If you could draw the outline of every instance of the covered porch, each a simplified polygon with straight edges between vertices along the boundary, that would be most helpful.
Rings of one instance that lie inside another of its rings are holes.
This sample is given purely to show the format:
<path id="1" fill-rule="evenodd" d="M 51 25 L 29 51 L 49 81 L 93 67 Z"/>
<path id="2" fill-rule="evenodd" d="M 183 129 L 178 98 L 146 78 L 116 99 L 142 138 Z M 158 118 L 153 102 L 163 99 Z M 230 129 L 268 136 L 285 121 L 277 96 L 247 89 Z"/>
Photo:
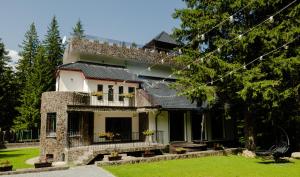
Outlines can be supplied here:
<path id="1" fill-rule="evenodd" d="M 133 107 L 115 107 L 93 106 L 68 106 L 67 130 L 66 143 L 66 148 L 71 148 L 87 146 L 99 149 L 126 147 L 148 146 L 163 144 L 164 142 L 164 131 L 153 131 L 153 134 L 146 136 L 142 133 L 146 130 L 149 130 L 149 120 L 147 115 L 137 112 L 137 109 Z"/>

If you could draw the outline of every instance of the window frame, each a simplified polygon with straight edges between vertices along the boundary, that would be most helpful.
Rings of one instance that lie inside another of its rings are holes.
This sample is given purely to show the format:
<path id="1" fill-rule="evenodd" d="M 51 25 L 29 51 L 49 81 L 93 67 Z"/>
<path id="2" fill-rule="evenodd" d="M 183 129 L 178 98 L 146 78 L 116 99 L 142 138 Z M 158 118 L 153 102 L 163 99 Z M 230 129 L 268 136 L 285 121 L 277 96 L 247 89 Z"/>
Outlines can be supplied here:
<path id="1" fill-rule="evenodd" d="M 124 92 L 124 86 L 119 86 L 119 101 L 124 101 L 124 94 L 123 96 Z M 122 88 L 122 89 L 121 90 L 121 88 Z"/>
<path id="2" fill-rule="evenodd" d="M 46 116 L 46 137 L 56 137 L 56 133 L 57 121 L 57 113 L 55 112 L 48 112 Z"/>
<path id="3" fill-rule="evenodd" d="M 108 101 L 114 101 L 114 91 L 113 87 L 115 86 L 112 85 L 108 85 Z"/>
<path id="4" fill-rule="evenodd" d="M 97 84 L 97 90 L 98 92 L 102 92 L 102 95 L 103 93 L 103 84 Z M 103 95 L 102 96 L 97 96 L 97 100 L 99 101 L 103 101 Z M 100 90 L 100 88 L 101 88 L 101 89 Z"/>

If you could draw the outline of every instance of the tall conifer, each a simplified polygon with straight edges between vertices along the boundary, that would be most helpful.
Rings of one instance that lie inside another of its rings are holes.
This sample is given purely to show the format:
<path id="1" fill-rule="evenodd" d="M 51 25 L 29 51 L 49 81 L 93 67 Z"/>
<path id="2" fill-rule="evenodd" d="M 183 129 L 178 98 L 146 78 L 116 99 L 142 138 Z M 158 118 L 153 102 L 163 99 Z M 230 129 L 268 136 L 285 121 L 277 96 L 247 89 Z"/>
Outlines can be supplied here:
<path id="1" fill-rule="evenodd" d="M 176 84 L 176 88 L 180 88 L 181 93 L 196 101 L 209 101 L 211 107 L 229 104 L 230 110 L 225 110 L 223 116 L 231 115 L 238 118 L 243 117 L 242 121 L 244 126 L 244 137 L 246 148 L 255 149 L 256 135 L 262 131 L 263 124 L 291 125 L 295 119 L 299 119 L 300 63 L 299 29 L 300 7 L 299 1 L 293 4 L 273 17 L 272 15 L 293 1 L 289 0 L 285 1 L 279 0 L 268 1 L 262 0 L 253 1 L 235 0 L 224 1 L 220 0 L 185 0 L 187 8 L 175 10 L 174 18 L 181 20 L 181 27 L 174 30 L 174 34 L 182 45 L 183 55 L 176 60 L 181 64 L 186 65 L 190 64 L 190 68 L 176 73 L 179 79 Z M 292 42 L 289 46 L 253 62 L 252 60 L 281 46 L 288 42 Z M 251 29 L 249 33 L 245 35 L 241 34 Z M 229 17 L 240 9 L 243 9 L 231 17 Z M 258 25 L 267 18 L 265 23 Z"/>
<path id="2" fill-rule="evenodd" d="M 55 16 L 54 16 L 49 26 L 48 25 L 48 30 L 43 43 L 45 50 L 47 59 L 49 63 L 49 65 L 47 68 L 50 74 L 48 77 L 49 85 L 47 86 L 47 90 L 55 90 L 55 73 L 57 66 L 61 65 L 62 63 L 63 52 L 64 48 L 63 49 L 62 41 L 60 36 L 58 23 Z"/>

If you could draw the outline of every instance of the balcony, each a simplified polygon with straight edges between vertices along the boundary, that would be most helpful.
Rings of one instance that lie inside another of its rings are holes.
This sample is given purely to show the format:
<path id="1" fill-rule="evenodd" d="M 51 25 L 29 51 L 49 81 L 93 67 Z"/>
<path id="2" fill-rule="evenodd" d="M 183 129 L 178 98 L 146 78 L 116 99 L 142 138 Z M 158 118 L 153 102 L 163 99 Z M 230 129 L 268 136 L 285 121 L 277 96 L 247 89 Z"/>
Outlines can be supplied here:
<path id="1" fill-rule="evenodd" d="M 100 55 L 112 57 L 117 58 L 125 58 L 129 60 L 138 61 L 143 63 L 152 64 L 161 64 L 161 60 L 164 59 L 164 64 L 171 66 L 177 66 L 173 59 L 175 57 L 179 55 L 179 52 L 175 51 L 164 52 L 162 51 L 158 52 L 157 50 L 151 49 L 144 49 L 140 46 L 134 44 L 130 44 L 122 42 L 111 41 L 98 39 L 72 39 L 69 44 L 66 54 L 71 54 L 76 53 L 94 55 Z M 75 62 L 72 55 L 68 60 L 68 62 Z M 77 60 L 85 60 L 79 57 Z"/>
<path id="2" fill-rule="evenodd" d="M 92 93 L 74 92 L 73 95 L 73 105 L 77 105 L 96 106 L 109 106 L 114 107 L 112 106 L 121 107 L 136 107 L 136 100 L 135 102 L 136 97 L 134 93 L 128 94 L 108 94 L 102 93 L 97 95 Z"/>

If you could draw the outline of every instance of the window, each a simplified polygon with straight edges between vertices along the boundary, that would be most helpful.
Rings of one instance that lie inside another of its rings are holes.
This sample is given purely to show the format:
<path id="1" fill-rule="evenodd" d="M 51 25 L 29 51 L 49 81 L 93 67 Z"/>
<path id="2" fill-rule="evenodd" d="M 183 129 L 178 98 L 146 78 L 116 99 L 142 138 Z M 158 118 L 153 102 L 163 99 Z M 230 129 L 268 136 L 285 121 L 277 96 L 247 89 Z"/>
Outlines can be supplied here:
<path id="1" fill-rule="evenodd" d="M 109 85 L 108 88 L 108 101 L 114 101 L 114 96 L 113 85 Z"/>
<path id="2" fill-rule="evenodd" d="M 80 134 L 81 120 L 80 114 L 77 112 L 69 112 L 68 115 L 68 132 L 69 136 L 73 136 L 78 135 Z"/>
<path id="3" fill-rule="evenodd" d="M 130 97 L 129 98 L 129 106 L 135 106 L 135 88 L 133 87 L 129 87 L 128 89 L 128 93 L 132 96 Z"/>
<path id="4" fill-rule="evenodd" d="M 128 93 L 130 93 L 134 94 L 135 90 L 135 88 L 133 87 L 129 87 L 128 89 Z"/>
<path id="5" fill-rule="evenodd" d="M 51 137 L 55 137 L 56 135 L 56 113 L 47 113 L 46 128 L 46 136 Z"/>
<path id="6" fill-rule="evenodd" d="M 97 92 L 101 92 L 103 95 L 103 85 L 99 85 L 101 84 L 97 85 Z M 103 96 L 97 96 L 98 101 L 99 100 L 103 100 Z"/>
<path id="7" fill-rule="evenodd" d="M 119 101 L 124 101 L 123 88 L 123 86 L 119 86 Z"/>

